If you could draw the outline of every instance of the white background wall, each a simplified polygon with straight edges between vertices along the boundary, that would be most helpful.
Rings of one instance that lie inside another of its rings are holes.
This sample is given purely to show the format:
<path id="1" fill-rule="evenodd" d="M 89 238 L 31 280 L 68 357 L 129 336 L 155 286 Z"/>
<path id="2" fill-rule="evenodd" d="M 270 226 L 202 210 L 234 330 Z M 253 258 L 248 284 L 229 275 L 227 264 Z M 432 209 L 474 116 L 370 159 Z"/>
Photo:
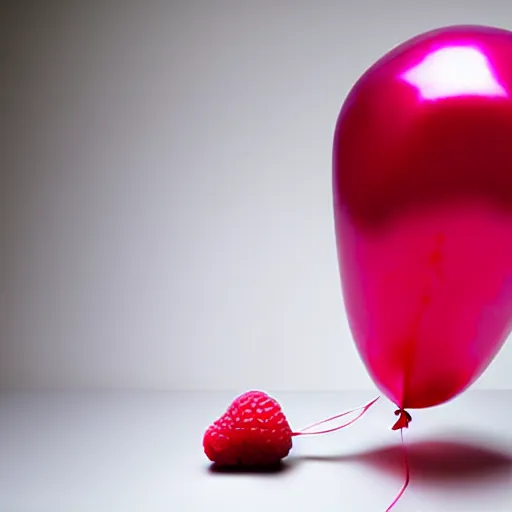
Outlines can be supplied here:
<path id="1" fill-rule="evenodd" d="M 334 124 L 345 95 L 361 73 L 391 47 L 420 32 L 452 23 L 477 23 L 512 28 L 512 3 L 504 0 L 356 1 L 205 0 L 117 2 L 113 0 L 3 3 L 1 10 L 0 95 L 1 212 L 0 387 L 58 387 L 339 389 L 372 387 L 352 342 L 342 304 L 335 250 L 331 200 L 331 149 Z M 512 341 L 476 385 L 489 388 L 511 387 Z"/>

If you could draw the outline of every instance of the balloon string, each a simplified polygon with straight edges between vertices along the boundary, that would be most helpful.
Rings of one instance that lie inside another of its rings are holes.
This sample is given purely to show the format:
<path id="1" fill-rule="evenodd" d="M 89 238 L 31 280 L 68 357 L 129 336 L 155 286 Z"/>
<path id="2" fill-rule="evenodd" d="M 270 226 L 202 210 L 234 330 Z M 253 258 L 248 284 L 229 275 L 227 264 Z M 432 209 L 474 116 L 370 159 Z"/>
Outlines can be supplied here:
<path id="1" fill-rule="evenodd" d="M 400 429 L 402 450 L 405 475 L 405 480 L 403 485 L 401 489 L 391 504 L 387 509 L 386 512 L 389 512 L 398 502 L 404 493 L 407 488 L 409 484 L 410 478 L 410 471 L 409 464 L 406 447 L 404 441 L 403 433 L 403 429 Z"/>
<path id="2" fill-rule="evenodd" d="M 380 397 L 377 397 L 367 404 L 337 415 L 321 421 L 317 422 L 306 427 L 297 432 L 293 432 L 291 436 L 310 435 L 315 435 L 324 434 L 336 431 L 346 427 L 352 424 L 364 415 L 367 411 Z M 332 421 L 348 415 L 357 411 L 360 410 L 362 411 L 354 418 L 348 422 L 339 426 L 330 429 L 318 431 L 308 432 L 311 429 L 315 427 Z"/>

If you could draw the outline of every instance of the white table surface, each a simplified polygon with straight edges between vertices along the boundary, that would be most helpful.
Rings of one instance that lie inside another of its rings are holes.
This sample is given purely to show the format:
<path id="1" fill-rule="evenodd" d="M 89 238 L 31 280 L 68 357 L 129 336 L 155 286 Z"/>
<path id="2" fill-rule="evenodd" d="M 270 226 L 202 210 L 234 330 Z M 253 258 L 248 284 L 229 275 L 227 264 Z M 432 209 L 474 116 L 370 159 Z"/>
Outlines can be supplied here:
<path id="1" fill-rule="evenodd" d="M 202 435 L 207 425 L 223 412 L 234 396 L 243 390 L 231 392 L 43 394 L 0 393 L 0 512 L 143 512 L 232 511 L 384 512 L 403 483 L 403 470 L 398 432 L 389 430 L 395 419 L 393 405 L 383 397 L 363 418 L 347 429 L 324 436 L 296 438 L 293 449 L 281 472 L 270 474 L 213 473 L 202 449 Z M 411 485 L 394 511 L 442 512 L 447 511 L 512 512 L 512 391 L 470 391 L 440 407 L 412 412 L 414 421 L 405 433 L 411 467 Z M 294 429 L 362 404 L 375 396 L 372 392 L 294 393 L 271 393 L 277 398 Z"/>

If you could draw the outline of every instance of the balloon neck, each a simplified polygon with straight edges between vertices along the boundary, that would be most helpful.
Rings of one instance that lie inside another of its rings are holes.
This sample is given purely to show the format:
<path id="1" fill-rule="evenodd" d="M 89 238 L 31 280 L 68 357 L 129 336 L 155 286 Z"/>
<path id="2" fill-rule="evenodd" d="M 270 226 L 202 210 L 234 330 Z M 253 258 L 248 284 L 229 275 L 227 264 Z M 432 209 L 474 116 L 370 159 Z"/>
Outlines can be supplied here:
<path id="1" fill-rule="evenodd" d="M 404 428 L 408 428 L 409 424 L 412 420 L 411 416 L 408 412 L 403 409 L 399 409 L 395 411 L 395 415 L 400 417 L 398 419 L 392 428 L 392 430 L 400 430 Z"/>

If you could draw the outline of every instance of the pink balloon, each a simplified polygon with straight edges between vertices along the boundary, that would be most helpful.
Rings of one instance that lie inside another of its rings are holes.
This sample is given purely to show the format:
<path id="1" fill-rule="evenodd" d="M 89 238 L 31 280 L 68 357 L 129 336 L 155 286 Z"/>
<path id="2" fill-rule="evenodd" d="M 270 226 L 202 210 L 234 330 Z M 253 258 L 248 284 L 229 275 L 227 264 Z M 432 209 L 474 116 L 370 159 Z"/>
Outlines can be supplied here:
<path id="1" fill-rule="evenodd" d="M 431 407 L 450 400 L 471 385 L 490 364 L 511 331 L 512 311 L 512 33 L 492 27 L 447 27 L 423 34 L 398 46 L 368 69 L 354 86 L 341 109 L 334 136 L 333 159 L 333 187 L 335 224 L 341 282 L 350 328 L 363 361 L 377 387 L 402 409 Z"/>

